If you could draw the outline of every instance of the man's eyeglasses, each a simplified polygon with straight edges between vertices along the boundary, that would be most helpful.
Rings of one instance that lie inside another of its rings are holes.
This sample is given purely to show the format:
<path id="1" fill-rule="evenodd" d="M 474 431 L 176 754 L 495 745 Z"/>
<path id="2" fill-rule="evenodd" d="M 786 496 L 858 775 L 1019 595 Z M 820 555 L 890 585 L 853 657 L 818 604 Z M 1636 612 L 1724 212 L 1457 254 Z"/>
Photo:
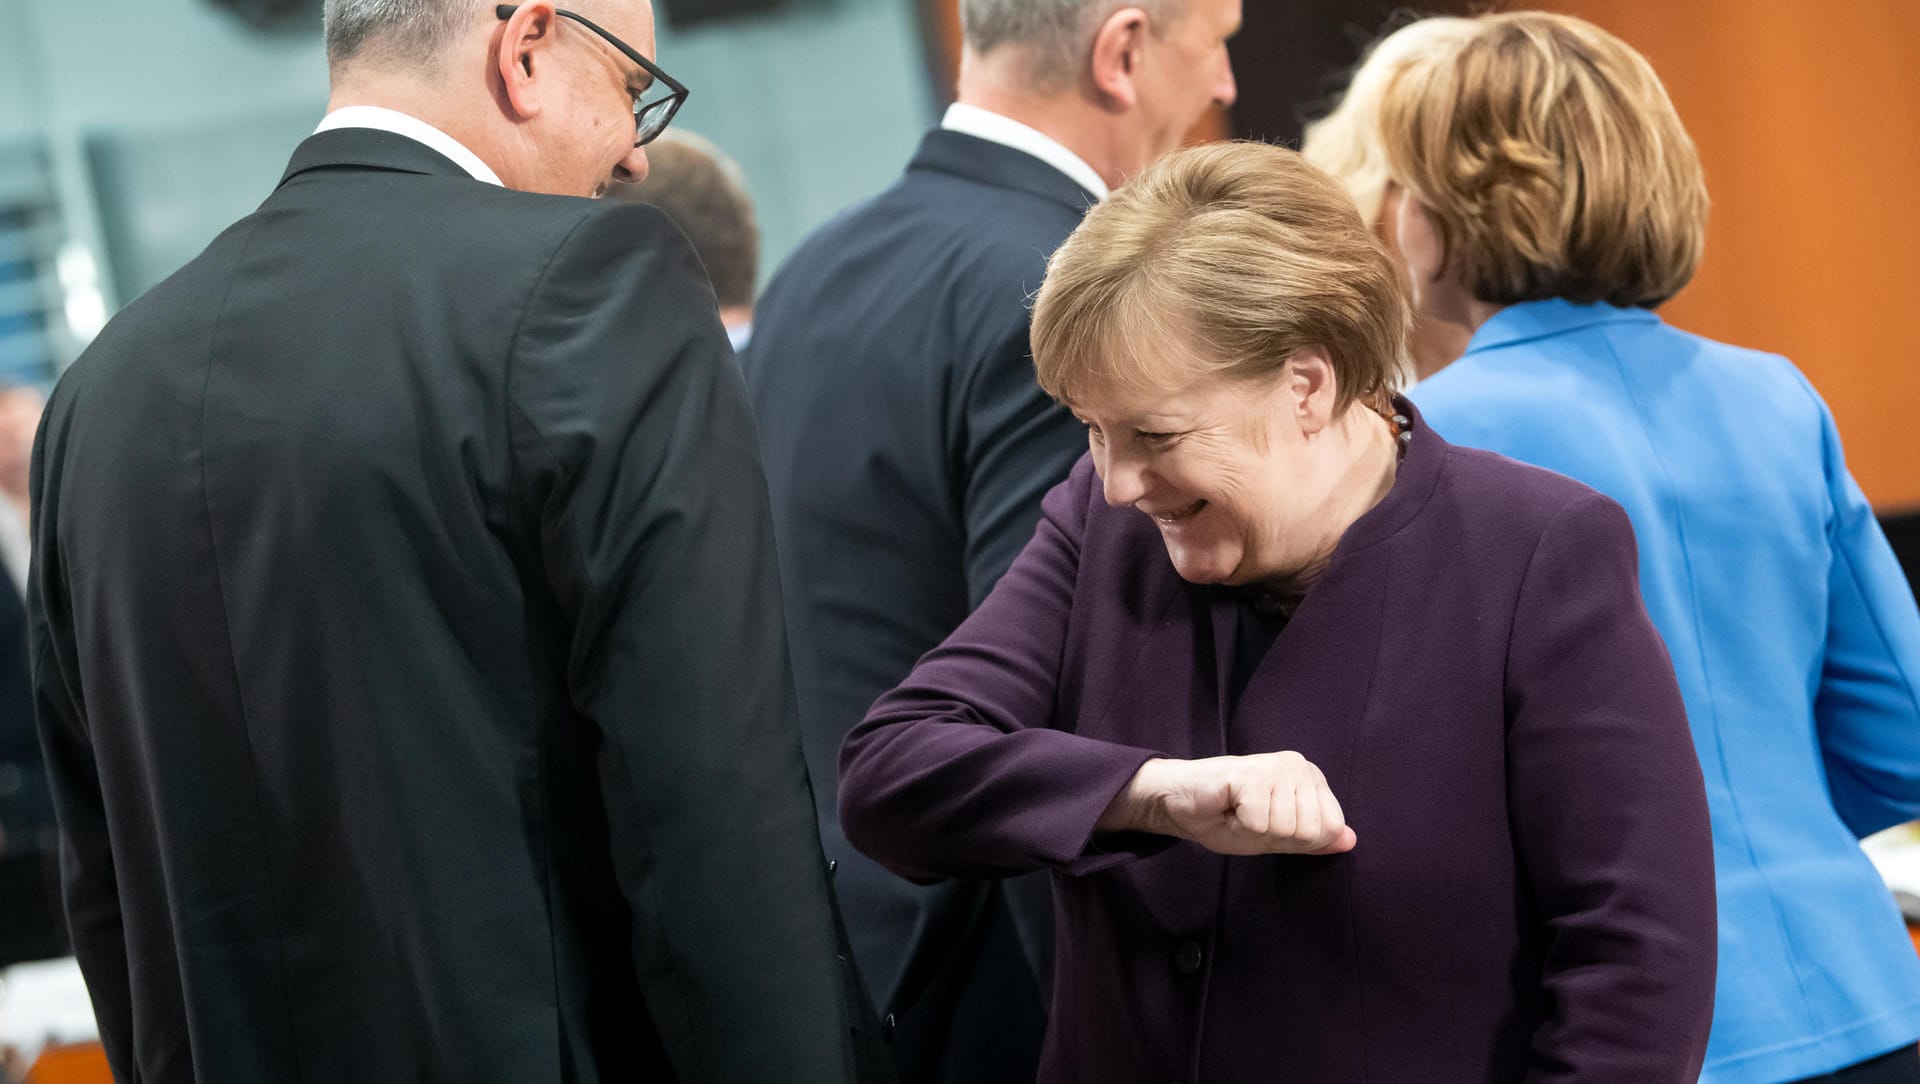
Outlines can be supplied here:
<path id="1" fill-rule="evenodd" d="M 635 147 L 643 146 L 653 141 L 666 129 L 689 95 L 688 88 L 615 36 L 586 18 L 570 11 L 555 8 L 555 15 L 574 21 L 601 38 L 638 66 L 651 77 L 648 87 L 633 95 L 632 103 L 635 125 Z M 508 19 L 520 6 L 515 4 L 500 4 L 495 8 L 497 17 L 502 20 Z M 667 89 L 664 97 L 656 93 L 662 85 Z"/>

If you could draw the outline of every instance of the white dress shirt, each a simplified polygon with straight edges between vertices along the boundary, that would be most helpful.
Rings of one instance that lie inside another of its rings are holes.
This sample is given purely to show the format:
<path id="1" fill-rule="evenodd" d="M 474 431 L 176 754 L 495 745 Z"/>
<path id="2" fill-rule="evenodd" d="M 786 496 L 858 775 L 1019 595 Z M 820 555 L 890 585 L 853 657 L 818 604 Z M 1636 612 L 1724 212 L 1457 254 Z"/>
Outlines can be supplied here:
<path id="1" fill-rule="evenodd" d="M 1086 161 L 1057 141 L 1034 128 L 997 113 L 963 103 L 953 103 L 946 112 L 941 125 L 943 129 L 976 137 L 1026 153 L 1052 166 L 1100 199 L 1106 199 L 1110 190 L 1099 174 Z"/>
<path id="2" fill-rule="evenodd" d="M 23 598 L 26 592 L 30 559 L 30 534 L 27 522 L 9 499 L 0 498 L 0 561 L 4 562 L 7 574 Z"/>
<path id="3" fill-rule="evenodd" d="M 411 115 L 387 108 L 371 106 L 347 106 L 328 113 L 315 130 L 315 134 L 341 128 L 364 128 L 390 132 L 419 142 L 454 162 L 476 179 L 502 187 L 503 183 L 493 170 L 467 147 L 434 126 Z"/>

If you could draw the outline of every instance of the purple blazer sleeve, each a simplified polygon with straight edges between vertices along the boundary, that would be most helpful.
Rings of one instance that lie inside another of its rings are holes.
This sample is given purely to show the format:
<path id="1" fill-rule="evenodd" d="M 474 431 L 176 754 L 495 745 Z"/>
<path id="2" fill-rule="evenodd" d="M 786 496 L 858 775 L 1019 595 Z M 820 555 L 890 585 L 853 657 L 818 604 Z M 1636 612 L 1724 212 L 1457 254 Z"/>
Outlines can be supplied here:
<path id="1" fill-rule="evenodd" d="M 1650 1084 L 1697 1081 L 1711 1024 L 1716 962 L 1716 920 L 1711 836 L 1703 782 L 1671 664 L 1640 600 L 1635 539 L 1625 512 L 1605 497 L 1590 494 L 1562 508 L 1543 534 L 1522 581 L 1508 656 L 1509 798 L 1516 847 L 1547 937 L 1542 978 L 1552 1009 L 1534 1037 L 1530 1081 L 1630 1080 Z"/>
<path id="2" fill-rule="evenodd" d="M 1141 850 L 1091 851 L 1095 822 L 1153 751 L 1100 741 L 1051 728 L 1078 579 L 1080 547 L 1095 475 L 1084 459 L 1069 478 L 1046 496 L 1036 534 L 979 608 L 940 646 L 923 658 L 900 686 L 880 698 L 844 742 L 841 753 L 840 815 L 844 832 L 857 848 L 903 876 L 917 878 L 1000 876 L 1043 869 L 1085 873 L 1129 860 L 1168 842 L 1140 836 Z"/>

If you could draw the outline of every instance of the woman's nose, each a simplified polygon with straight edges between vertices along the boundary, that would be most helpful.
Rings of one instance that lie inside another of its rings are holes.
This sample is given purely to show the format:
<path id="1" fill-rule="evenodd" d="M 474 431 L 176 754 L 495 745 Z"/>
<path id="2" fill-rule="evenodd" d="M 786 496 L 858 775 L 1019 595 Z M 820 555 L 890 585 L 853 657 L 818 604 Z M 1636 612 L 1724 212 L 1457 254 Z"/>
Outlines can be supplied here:
<path id="1" fill-rule="evenodd" d="M 1106 456 L 1101 472 L 1105 500 L 1111 507 L 1128 507 L 1140 500 L 1145 494 L 1144 471 L 1131 457 L 1115 456 L 1110 453 Z"/>

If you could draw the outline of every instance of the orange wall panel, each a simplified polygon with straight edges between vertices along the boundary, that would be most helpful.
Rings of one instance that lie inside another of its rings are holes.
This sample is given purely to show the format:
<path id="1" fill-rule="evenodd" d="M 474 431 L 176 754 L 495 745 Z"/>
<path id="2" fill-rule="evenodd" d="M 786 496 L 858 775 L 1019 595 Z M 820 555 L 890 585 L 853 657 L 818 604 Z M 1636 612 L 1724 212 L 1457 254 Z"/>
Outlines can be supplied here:
<path id="1" fill-rule="evenodd" d="M 1920 505 L 1920 54 L 1920 4 L 1910 0 L 1683 0 L 1559 0 L 1544 5 L 1588 18 L 1634 44 L 1658 69 L 1702 154 L 1713 204 L 1705 262 L 1694 283 L 1662 311 L 1672 323 L 1717 338 L 1790 356 L 1809 377 L 1836 414 L 1853 471 L 1871 500 L 1882 509 Z"/>

